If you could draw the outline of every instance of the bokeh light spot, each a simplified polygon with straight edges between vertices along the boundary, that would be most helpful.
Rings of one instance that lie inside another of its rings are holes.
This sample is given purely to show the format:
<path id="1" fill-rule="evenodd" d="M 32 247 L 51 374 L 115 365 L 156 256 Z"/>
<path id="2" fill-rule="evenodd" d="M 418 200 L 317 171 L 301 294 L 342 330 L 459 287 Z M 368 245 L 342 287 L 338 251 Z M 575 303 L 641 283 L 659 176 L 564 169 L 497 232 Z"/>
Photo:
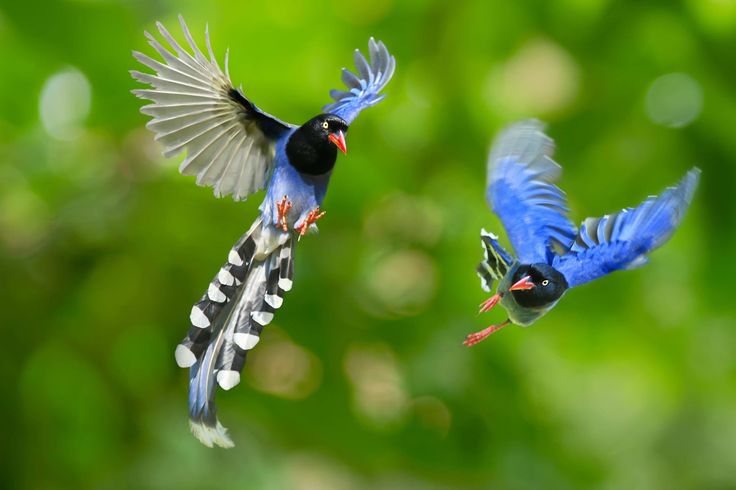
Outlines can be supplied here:
<path id="1" fill-rule="evenodd" d="M 353 387 L 353 402 L 355 411 L 372 425 L 378 428 L 392 428 L 402 421 L 408 407 L 408 397 L 403 386 L 403 378 L 393 352 L 388 346 L 380 345 L 352 345 L 348 348 L 344 363 L 344 369 Z"/>
<path id="2" fill-rule="evenodd" d="M 435 397 L 429 396 L 423 396 L 413 400 L 413 411 L 415 416 L 424 427 L 434 431 L 443 437 L 447 435 L 450 429 L 452 419 L 452 415 L 446 404 L 441 400 Z"/>
<path id="3" fill-rule="evenodd" d="M 437 287 L 438 275 L 434 261 L 430 256 L 423 252 L 416 250 L 400 250 L 371 262 L 364 278 L 366 288 L 370 296 L 366 307 L 372 312 L 381 315 L 389 315 L 396 316 L 417 314 L 425 308 L 434 295 Z"/>
<path id="4" fill-rule="evenodd" d="M 48 134 L 57 139 L 65 141 L 73 140 L 80 136 L 83 124 L 89 113 L 91 96 L 91 86 L 83 73 L 74 68 L 69 68 L 53 75 L 45 82 L 41 92 L 39 109 L 41 121 Z"/>
<path id="5" fill-rule="evenodd" d="M 360 488 L 350 473 L 348 469 L 336 462 L 318 453 L 297 453 L 286 460 L 286 470 L 290 489 L 296 490 L 348 490 Z"/>
<path id="6" fill-rule="evenodd" d="M 248 357 L 248 369 L 244 371 L 250 384 L 258 390 L 287 399 L 303 399 L 313 393 L 321 384 L 322 368 L 320 361 L 313 353 L 289 339 L 284 332 L 274 326 L 269 326 L 267 338 L 258 348 L 257 354 Z"/>
<path id="7" fill-rule="evenodd" d="M 403 242 L 408 243 L 415 243 L 427 246 L 432 246 L 438 241 L 443 230 L 443 213 L 432 200 L 400 193 L 395 193 L 383 198 L 378 204 L 370 206 L 370 210 L 365 217 L 364 230 L 366 237 L 376 241 L 391 243 Z"/>
<path id="8" fill-rule="evenodd" d="M 648 116 L 654 123 L 665 126 L 675 128 L 685 127 L 696 119 L 700 115 L 703 105 L 703 92 L 699 83 L 687 74 L 681 73 L 672 73 L 657 78 L 650 86 L 646 95 L 646 111 Z"/>
<path id="9" fill-rule="evenodd" d="M 731 35 L 736 24 L 736 0 L 688 0 L 686 5 L 700 24 L 704 26 L 708 31 L 724 35 Z"/>
<path id="10" fill-rule="evenodd" d="M 45 201 L 36 193 L 32 190 L 25 179 L 11 167 L 5 167 L 0 173 L 3 185 L 0 185 L 0 234 L 0 242 L 10 253 L 20 255 L 29 253 L 43 240 L 49 229 L 51 222 L 51 213 Z"/>
<path id="11" fill-rule="evenodd" d="M 547 40 L 536 39 L 527 43 L 509 60 L 501 68 L 496 68 L 490 73 L 486 86 L 486 100 L 491 107 L 500 109 L 514 117 L 555 113 L 564 109 L 571 103 L 577 94 L 579 85 L 579 68 L 570 54 L 561 47 Z"/>

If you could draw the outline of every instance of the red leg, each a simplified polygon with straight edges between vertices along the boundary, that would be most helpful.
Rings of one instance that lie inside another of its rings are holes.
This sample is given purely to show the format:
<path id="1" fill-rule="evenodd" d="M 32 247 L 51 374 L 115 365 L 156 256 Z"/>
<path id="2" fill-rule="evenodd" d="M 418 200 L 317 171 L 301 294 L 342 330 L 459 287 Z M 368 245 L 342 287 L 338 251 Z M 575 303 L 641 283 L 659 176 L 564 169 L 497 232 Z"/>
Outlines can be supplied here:
<path id="1" fill-rule="evenodd" d="M 463 343 L 465 346 L 470 347 L 480 342 L 493 333 L 501 329 L 510 323 L 510 320 L 507 320 L 500 324 L 496 325 L 492 325 L 478 332 L 467 335 L 466 339 Z"/>
<path id="2" fill-rule="evenodd" d="M 291 201 L 288 200 L 288 196 L 284 195 L 281 201 L 276 203 L 278 214 L 278 222 L 277 226 L 280 226 L 284 232 L 288 231 L 287 220 L 286 216 L 292 205 Z"/>
<path id="3" fill-rule="evenodd" d="M 496 306 L 501 299 L 501 294 L 495 294 L 487 300 L 481 303 L 479 313 L 484 313 L 489 311 L 495 306 Z"/>
<path id="4" fill-rule="evenodd" d="M 306 217 L 302 224 L 294 229 L 299 233 L 299 239 L 304 236 L 307 232 L 310 226 L 323 217 L 327 213 L 324 211 L 320 211 L 319 205 L 318 207 L 310 211 Z"/>

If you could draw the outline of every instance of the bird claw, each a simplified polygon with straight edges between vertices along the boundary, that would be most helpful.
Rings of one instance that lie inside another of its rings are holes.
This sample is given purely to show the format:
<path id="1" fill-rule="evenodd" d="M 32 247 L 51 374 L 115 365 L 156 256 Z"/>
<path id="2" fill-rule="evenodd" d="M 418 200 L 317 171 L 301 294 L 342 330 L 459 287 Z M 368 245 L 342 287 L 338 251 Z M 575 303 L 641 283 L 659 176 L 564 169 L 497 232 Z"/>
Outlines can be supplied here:
<path id="1" fill-rule="evenodd" d="M 277 201 L 276 205 L 278 213 L 278 223 L 275 225 L 280 227 L 284 232 L 288 231 L 287 217 L 286 216 L 288 212 L 292 207 L 292 204 L 287 195 L 284 195 L 281 201 Z"/>
<path id="2" fill-rule="evenodd" d="M 310 226 L 315 223 L 327 213 L 324 211 L 320 211 L 319 206 L 309 212 L 300 226 L 295 227 L 295 231 L 297 231 L 299 235 L 299 239 L 304 236 L 307 232 Z"/>
<path id="3" fill-rule="evenodd" d="M 489 311 L 498 304 L 501 299 L 501 295 L 495 294 L 479 305 L 479 314 L 484 313 Z"/>
<path id="4" fill-rule="evenodd" d="M 496 325 L 492 325 L 480 331 L 467 335 L 465 341 L 464 339 L 463 345 L 470 347 L 480 342 L 489 336 L 493 333 L 501 329 L 510 323 L 508 319 L 506 321 L 500 324 Z"/>

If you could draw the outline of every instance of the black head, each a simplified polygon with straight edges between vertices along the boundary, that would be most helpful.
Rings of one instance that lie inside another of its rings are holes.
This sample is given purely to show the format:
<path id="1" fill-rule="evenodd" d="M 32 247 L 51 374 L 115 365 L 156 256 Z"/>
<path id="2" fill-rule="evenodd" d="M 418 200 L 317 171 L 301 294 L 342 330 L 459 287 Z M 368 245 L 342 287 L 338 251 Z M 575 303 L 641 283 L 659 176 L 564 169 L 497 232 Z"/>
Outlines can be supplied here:
<path id="1" fill-rule="evenodd" d="M 524 307 L 543 307 L 551 304 L 558 300 L 568 288 L 568 284 L 564 276 L 554 268 L 544 263 L 527 265 L 520 265 L 513 274 L 511 280 L 512 285 L 509 289 L 517 303 Z"/>
<path id="2" fill-rule="evenodd" d="M 346 154 L 345 135 L 348 129 L 348 124 L 341 118 L 332 114 L 320 114 L 303 124 L 289 139 L 286 149 L 287 156 L 292 165 L 301 172 L 311 175 L 321 175 L 331 170 L 334 166 L 338 148 Z"/>

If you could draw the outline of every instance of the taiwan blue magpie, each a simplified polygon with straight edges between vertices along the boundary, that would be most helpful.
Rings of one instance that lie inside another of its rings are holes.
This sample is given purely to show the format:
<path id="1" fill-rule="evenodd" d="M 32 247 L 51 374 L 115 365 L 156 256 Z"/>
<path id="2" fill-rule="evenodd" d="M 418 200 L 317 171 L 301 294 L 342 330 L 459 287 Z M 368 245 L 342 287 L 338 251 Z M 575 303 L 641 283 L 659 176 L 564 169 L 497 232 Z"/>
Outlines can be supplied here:
<path id="1" fill-rule="evenodd" d="M 229 252 L 227 259 L 190 313 L 191 328 L 174 353 L 177 364 L 190 370 L 189 399 L 190 426 L 194 435 L 207 446 L 231 447 L 233 442 L 216 416 L 215 397 L 216 385 L 227 391 L 238 384 L 248 351 L 258 343 L 262 329 L 272 321 L 275 311 L 282 305 L 284 293 L 292 288 L 295 243 L 325 214 L 321 207 L 339 150 L 346 154 L 345 133 L 362 110 L 380 102 L 384 96 L 380 93 L 394 74 L 395 61 L 383 43 L 370 38 L 368 59 L 356 50 L 354 56 L 357 74 L 343 68 L 342 79 L 348 89 L 330 91 L 334 102 L 324 107 L 323 112 L 299 126 L 283 122 L 260 109 L 230 82 L 227 52 L 223 71 L 214 57 L 208 31 L 206 35 L 207 56 L 199 49 L 181 15 L 179 19 L 189 50 L 182 47 L 160 22 L 157 30 L 170 47 L 165 47 L 151 34 L 145 33 L 150 44 L 161 57 L 160 61 L 138 52 L 132 53 L 138 61 L 152 70 L 154 74 L 132 71 L 132 77 L 152 87 L 133 91 L 138 97 L 152 101 L 140 110 L 153 119 L 146 125 L 164 147 L 165 157 L 188 153 L 178 169 L 183 175 L 196 176 L 197 185 L 213 187 L 216 197 L 231 195 L 236 200 L 243 200 L 260 189 L 267 189 L 258 218 Z"/>
<path id="2" fill-rule="evenodd" d="M 491 292 L 494 281 L 498 282 L 495 294 L 479 306 L 481 312 L 487 312 L 499 303 L 508 313 L 508 320 L 467 336 L 464 342 L 466 346 L 474 345 L 510 323 L 527 327 L 552 309 L 568 289 L 588 282 L 617 270 L 635 268 L 645 264 L 649 252 L 662 245 L 672 236 L 688 208 L 699 180 L 700 169 L 692 168 L 676 186 L 668 188 L 659 196 L 651 196 L 635 208 L 629 208 L 598 218 L 587 218 L 577 230 L 570 220 L 565 195 L 555 184 L 561 174 L 561 168 L 552 158 L 555 143 L 544 132 L 544 126 L 535 119 L 514 124 L 502 132 L 493 144 L 488 161 L 486 198 L 492 210 L 500 218 L 516 254 L 512 255 L 499 244 L 497 236 L 482 229 L 480 237 L 485 256 L 477 269 L 484 291 Z"/>

